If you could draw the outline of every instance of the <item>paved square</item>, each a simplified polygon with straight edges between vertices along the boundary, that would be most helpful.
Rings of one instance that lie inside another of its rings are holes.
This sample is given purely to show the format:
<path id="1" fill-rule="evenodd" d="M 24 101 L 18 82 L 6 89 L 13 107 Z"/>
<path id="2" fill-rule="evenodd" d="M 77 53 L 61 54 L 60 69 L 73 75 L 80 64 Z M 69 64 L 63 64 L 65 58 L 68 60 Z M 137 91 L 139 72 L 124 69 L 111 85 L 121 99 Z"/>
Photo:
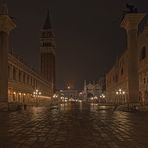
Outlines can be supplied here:
<path id="1" fill-rule="evenodd" d="M 148 148 L 148 113 L 142 113 L 114 112 L 110 110 L 105 111 L 103 110 L 98 110 L 96 105 L 80 104 L 61 104 L 59 109 L 53 108 L 51 109 L 47 107 L 33 107 L 28 109 L 24 111 L 20 111 L 7 113 L 0 113 L 0 148 Z"/>

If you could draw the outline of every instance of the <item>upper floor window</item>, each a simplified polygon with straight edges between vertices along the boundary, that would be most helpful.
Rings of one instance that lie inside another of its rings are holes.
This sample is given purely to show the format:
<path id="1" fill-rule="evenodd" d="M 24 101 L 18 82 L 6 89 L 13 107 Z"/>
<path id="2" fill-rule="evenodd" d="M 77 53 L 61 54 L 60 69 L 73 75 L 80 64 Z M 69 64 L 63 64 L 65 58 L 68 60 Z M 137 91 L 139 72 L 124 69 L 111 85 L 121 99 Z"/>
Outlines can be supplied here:
<path id="1" fill-rule="evenodd" d="M 140 54 L 140 60 L 142 60 L 146 58 L 146 47 L 145 46 L 141 49 Z"/>
<path id="2" fill-rule="evenodd" d="M 23 75 L 23 82 L 25 83 L 26 76 L 24 72 Z"/>
<path id="3" fill-rule="evenodd" d="M 14 66 L 13 71 L 13 80 L 16 80 L 16 68 Z"/>
<path id="4" fill-rule="evenodd" d="M 124 71 L 123 70 L 123 66 L 121 69 L 121 75 L 123 75 Z"/>
<path id="5" fill-rule="evenodd" d="M 49 47 L 53 45 L 49 42 L 43 42 L 43 47 Z"/>
<path id="6" fill-rule="evenodd" d="M 10 66 L 8 66 L 8 77 L 10 80 Z"/>
<path id="7" fill-rule="evenodd" d="M 27 82 L 29 85 L 29 75 L 27 75 Z"/>
<path id="8" fill-rule="evenodd" d="M 144 84 L 146 84 L 146 78 L 144 78 Z"/>
<path id="9" fill-rule="evenodd" d="M 115 77 L 115 81 L 118 82 L 118 75 L 116 73 Z"/>
<path id="10" fill-rule="evenodd" d="M 19 80 L 21 83 L 21 71 L 19 71 Z"/>

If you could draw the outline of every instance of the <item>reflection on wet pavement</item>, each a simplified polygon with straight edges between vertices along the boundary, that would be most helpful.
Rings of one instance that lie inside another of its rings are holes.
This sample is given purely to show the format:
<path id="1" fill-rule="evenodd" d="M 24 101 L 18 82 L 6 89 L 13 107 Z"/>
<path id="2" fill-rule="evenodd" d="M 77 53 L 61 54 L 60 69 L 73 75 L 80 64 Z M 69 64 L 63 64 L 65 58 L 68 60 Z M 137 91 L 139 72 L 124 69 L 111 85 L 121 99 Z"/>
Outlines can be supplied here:
<path id="1" fill-rule="evenodd" d="M 60 104 L 58 108 L 56 107 L 51 108 L 45 107 L 33 107 L 25 111 L 21 111 L 8 113 L 0 113 L 1 118 L 0 125 L 0 142 L 0 148 L 49 148 L 148 148 L 148 139 L 147 141 L 148 134 L 148 128 L 147 124 L 148 120 L 148 113 L 143 113 L 113 112 L 112 110 L 108 110 L 98 109 L 98 104 L 88 104 L 78 103 L 76 104 Z"/>

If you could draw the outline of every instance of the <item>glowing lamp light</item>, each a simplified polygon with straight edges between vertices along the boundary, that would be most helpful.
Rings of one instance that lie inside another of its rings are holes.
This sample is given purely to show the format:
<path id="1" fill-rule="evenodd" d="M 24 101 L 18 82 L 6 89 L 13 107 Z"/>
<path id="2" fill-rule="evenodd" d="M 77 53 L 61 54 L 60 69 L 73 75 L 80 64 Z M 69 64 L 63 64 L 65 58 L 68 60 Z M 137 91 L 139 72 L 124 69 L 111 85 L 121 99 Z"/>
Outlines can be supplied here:
<path id="1" fill-rule="evenodd" d="M 91 97 L 91 101 L 92 100 L 95 98 Z"/>
<path id="2" fill-rule="evenodd" d="M 120 92 L 116 92 L 116 95 L 120 94 L 118 93 Z"/>
<path id="3" fill-rule="evenodd" d="M 82 92 L 78 93 L 81 95 L 82 95 Z"/>
<path id="4" fill-rule="evenodd" d="M 105 95 L 103 94 L 99 97 L 101 98 L 105 98 Z"/>
<path id="5" fill-rule="evenodd" d="M 119 89 L 119 93 L 120 92 L 123 90 Z"/>
<path id="6" fill-rule="evenodd" d="M 96 97 L 95 95 L 94 99 L 98 99 L 97 95 Z"/>
<path id="7" fill-rule="evenodd" d="M 64 97 L 61 97 L 61 100 L 64 100 Z"/>

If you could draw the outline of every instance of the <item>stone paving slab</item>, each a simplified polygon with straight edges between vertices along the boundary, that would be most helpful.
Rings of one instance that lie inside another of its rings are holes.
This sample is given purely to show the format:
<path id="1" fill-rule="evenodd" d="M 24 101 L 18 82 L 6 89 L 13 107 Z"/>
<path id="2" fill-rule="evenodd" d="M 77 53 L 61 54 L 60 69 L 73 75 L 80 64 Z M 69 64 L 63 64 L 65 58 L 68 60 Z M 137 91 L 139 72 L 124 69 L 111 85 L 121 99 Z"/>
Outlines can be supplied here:
<path id="1" fill-rule="evenodd" d="M 95 107 L 93 110 L 92 107 L 88 105 L 81 105 L 81 109 L 79 104 L 75 104 L 62 106 L 58 109 L 50 109 L 47 107 L 37 107 L 29 108 L 29 110 L 5 113 L 0 113 L 0 148 L 148 148 L 148 125 L 148 113 L 136 113 L 104 111 L 100 111 Z"/>

